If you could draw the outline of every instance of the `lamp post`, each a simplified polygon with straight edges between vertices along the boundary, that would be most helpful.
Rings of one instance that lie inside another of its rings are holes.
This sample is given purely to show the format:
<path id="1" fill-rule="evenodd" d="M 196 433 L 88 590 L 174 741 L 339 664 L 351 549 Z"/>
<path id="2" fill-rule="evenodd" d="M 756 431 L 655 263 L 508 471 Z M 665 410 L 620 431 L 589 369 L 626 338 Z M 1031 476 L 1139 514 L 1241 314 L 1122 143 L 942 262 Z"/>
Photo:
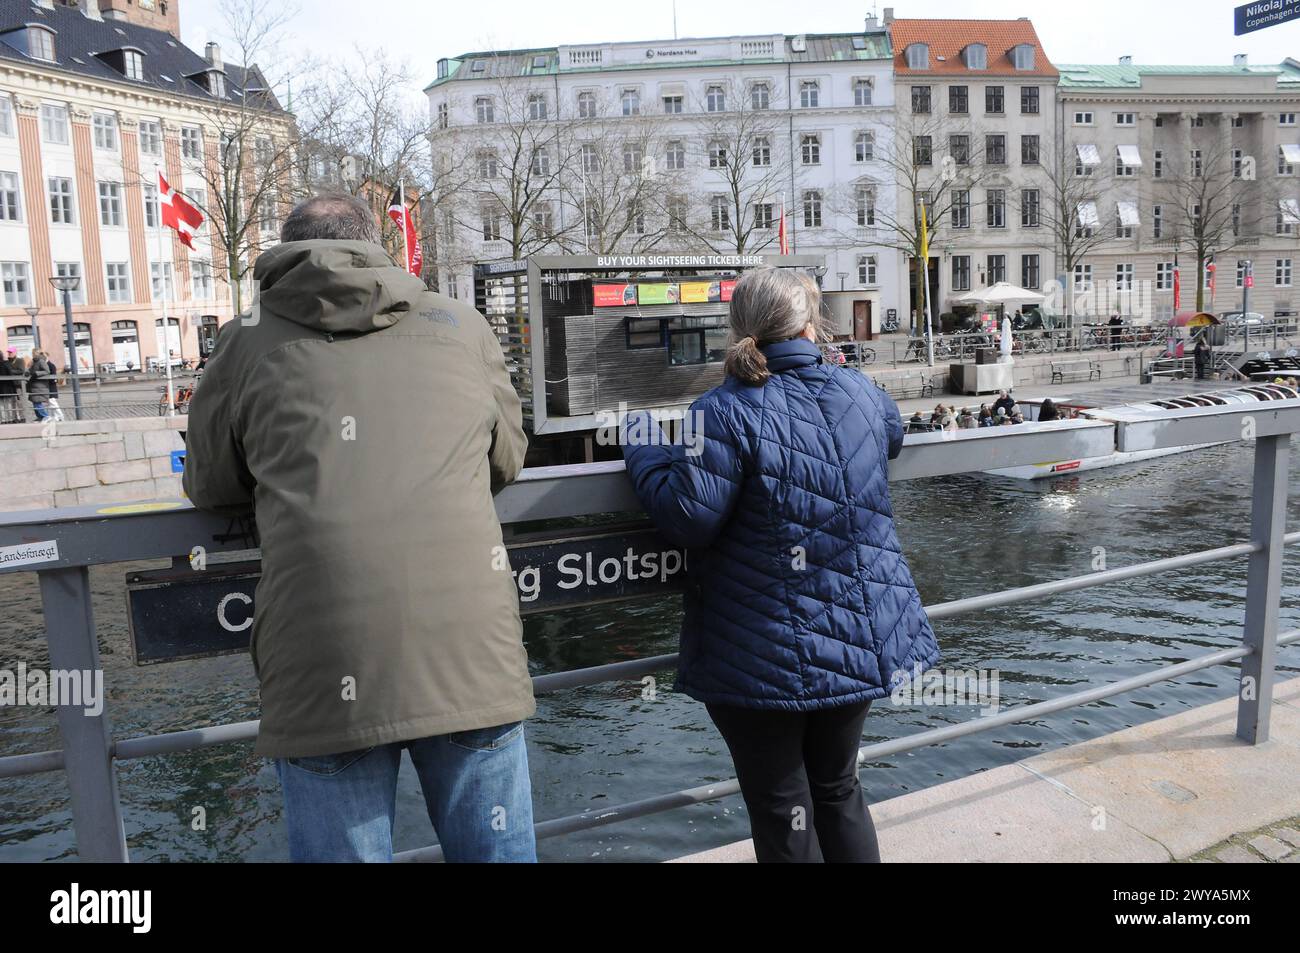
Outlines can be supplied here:
<path id="1" fill-rule="evenodd" d="M 817 285 L 820 290 L 823 286 L 823 279 L 827 272 L 825 265 L 819 265 L 814 270 Z"/>
<path id="2" fill-rule="evenodd" d="M 840 290 L 841 292 L 845 290 L 844 286 L 846 279 L 848 276 L 848 272 L 836 272 L 840 282 Z"/>
<path id="3" fill-rule="evenodd" d="M 23 309 L 31 319 L 32 325 L 33 343 L 35 350 L 41 350 L 40 337 L 40 331 L 37 319 L 39 312 L 39 307 L 35 306 L 29 306 Z"/>
<path id="4" fill-rule="evenodd" d="M 61 293 L 64 307 L 66 333 L 74 397 L 75 419 L 82 420 L 82 405 L 77 358 L 75 335 L 72 316 L 71 293 L 79 287 L 80 278 L 76 276 L 53 276 L 49 279 L 52 286 Z"/>

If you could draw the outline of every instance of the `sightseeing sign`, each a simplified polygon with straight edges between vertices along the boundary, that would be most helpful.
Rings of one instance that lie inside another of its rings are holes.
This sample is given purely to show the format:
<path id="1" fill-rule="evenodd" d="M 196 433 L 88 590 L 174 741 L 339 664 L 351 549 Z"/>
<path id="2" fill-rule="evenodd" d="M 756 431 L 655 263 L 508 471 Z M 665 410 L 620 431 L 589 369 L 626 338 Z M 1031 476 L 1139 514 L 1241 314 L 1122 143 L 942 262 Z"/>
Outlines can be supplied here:
<path id="1" fill-rule="evenodd" d="M 1300 18 L 1300 0 L 1258 0 L 1235 8 L 1235 36 L 1254 32 L 1286 22 Z"/>

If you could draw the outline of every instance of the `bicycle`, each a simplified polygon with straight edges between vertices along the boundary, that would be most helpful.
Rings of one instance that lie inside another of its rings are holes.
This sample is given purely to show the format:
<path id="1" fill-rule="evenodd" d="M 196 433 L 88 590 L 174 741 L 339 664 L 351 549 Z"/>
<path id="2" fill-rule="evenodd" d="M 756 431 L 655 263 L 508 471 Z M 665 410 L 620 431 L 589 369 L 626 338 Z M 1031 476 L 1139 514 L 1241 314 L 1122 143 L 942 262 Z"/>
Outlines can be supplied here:
<path id="1" fill-rule="evenodd" d="M 193 396 L 194 390 L 193 385 L 179 385 L 174 388 L 173 407 L 176 414 L 186 414 Z M 169 412 L 166 387 L 159 388 L 160 394 L 158 412 L 159 416 L 168 416 Z"/>

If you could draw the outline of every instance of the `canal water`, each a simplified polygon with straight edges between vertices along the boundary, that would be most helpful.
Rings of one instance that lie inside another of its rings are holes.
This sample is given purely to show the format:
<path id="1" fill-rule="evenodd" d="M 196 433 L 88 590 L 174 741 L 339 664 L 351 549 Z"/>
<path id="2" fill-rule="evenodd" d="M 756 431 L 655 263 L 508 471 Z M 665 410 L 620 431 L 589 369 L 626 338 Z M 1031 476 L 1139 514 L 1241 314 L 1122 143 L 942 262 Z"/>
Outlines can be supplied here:
<path id="1" fill-rule="evenodd" d="M 893 492 L 901 538 L 927 605 L 1092 571 L 1101 550 L 1110 568 L 1226 544 L 1248 536 L 1252 448 L 1229 446 L 1036 484 L 972 475 L 895 484 Z M 1246 584 L 1244 558 L 937 623 L 945 667 L 997 669 L 1003 707 L 1031 704 L 1239 643 Z M 702 705 L 674 692 L 667 672 L 648 701 L 640 681 L 612 684 L 542 697 L 528 731 L 536 817 L 547 820 L 733 777 L 729 758 Z M 242 744 L 122 763 L 118 776 L 133 860 L 282 860 L 287 854 L 274 769 Z M 871 799 L 880 801 L 1233 695 L 1236 668 L 1221 667 L 1102 702 L 870 764 L 861 776 Z M 256 718 L 256 684 L 246 656 L 137 668 L 131 664 L 122 585 L 127 565 L 91 571 L 113 727 L 119 737 Z M 677 599 L 589 609 L 531 618 L 525 626 L 532 671 L 539 674 L 676 651 Z M 540 858 L 550 861 L 661 861 L 748 837 L 743 803 L 735 797 L 539 843 Z M 65 782 L 56 774 L 0 781 L 0 861 L 68 860 L 76 857 Z M 0 577 L 0 666 L 47 665 L 35 577 Z M 980 716 L 977 707 L 902 708 L 883 701 L 874 705 L 865 727 L 867 741 L 890 739 Z M 0 708 L 0 756 L 60 747 L 53 711 Z M 433 840 L 414 772 L 403 764 L 395 838 L 398 850 L 423 846 Z M 1282 627 L 1300 625 L 1300 561 L 1292 557 L 1284 574 Z M 1280 651 L 1279 679 L 1300 674 L 1300 646 Z M 1289 531 L 1300 518 L 1300 468 L 1293 468 Z"/>

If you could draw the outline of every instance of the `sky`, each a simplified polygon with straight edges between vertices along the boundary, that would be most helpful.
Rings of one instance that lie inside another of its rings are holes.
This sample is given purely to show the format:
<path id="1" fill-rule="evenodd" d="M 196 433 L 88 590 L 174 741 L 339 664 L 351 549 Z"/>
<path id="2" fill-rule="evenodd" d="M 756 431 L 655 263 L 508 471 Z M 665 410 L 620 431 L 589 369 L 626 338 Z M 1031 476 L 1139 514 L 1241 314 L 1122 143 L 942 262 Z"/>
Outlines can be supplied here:
<path id="1" fill-rule="evenodd" d="M 350 57 L 356 49 L 385 48 L 410 66 L 420 89 L 434 78 L 437 59 L 472 51 L 607 41 L 673 39 L 673 0 L 641 0 L 631 3 L 602 0 L 493 0 L 475 3 L 458 0 L 266 0 L 295 8 L 288 43 L 324 59 Z M 1056 63 L 1115 63 L 1121 55 L 1132 55 L 1137 64 L 1231 64 L 1234 53 L 1247 53 L 1252 63 L 1277 63 L 1290 56 L 1300 58 L 1300 19 L 1242 37 L 1233 36 L 1233 0 L 1089 0 L 1085 3 L 984 0 L 974 4 L 957 0 L 913 0 L 893 4 L 897 18 L 977 17 L 992 19 L 1032 18 L 1049 57 Z M 740 34 L 844 32 L 862 28 L 865 15 L 885 9 L 868 1 L 822 0 L 805 8 L 788 0 L 677 0 L 677 35 L 682 38 Z M 222 0 L 181 0 L 182 39 L 199 52 L 207 41 L 223 39 Z"/>

